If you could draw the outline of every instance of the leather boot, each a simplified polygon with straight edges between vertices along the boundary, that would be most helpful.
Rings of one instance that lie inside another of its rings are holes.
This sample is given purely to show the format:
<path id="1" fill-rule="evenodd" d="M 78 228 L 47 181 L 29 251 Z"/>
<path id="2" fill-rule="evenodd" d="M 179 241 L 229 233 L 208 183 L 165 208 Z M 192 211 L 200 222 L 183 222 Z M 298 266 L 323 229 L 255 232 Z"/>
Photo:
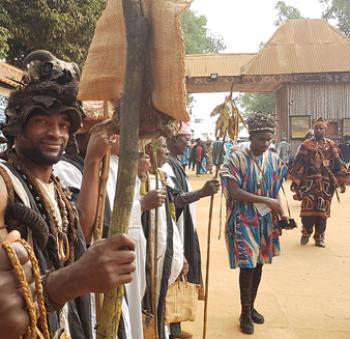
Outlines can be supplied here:
<path id="1" fill-rule="evenodd" d="M 240 329 L 242 333 L 249 334 L 253 334 L 254 332 L 254 325 L 251 317 L 251 313 L 250 311 L 246 313 L 244 313 L 242 312 L 240 316 Z"/>
<path id="2" fill-rule="evenodd" d="M 315 246 L 322 248 L 325 248 L 326 246 L 324 240 L 325 233 L 317 234 L 315 232 L 314 238 L 315 242 Z"/>
<path id="3" fill-rule="evenodd" d="M 257 264 L 256 268 L 254 270 L 252 286 L 251 299 L 251 315 L 253 322 L 258 324 L 262 324 L 264 323 L 264 319 L 263 315 L 258 312 L 254 307 L 255 300 L 257 295 L 258 288 L 261 280 L 262 272 L 262 264 Z"/>
<path id="4" fill-rule="evenodd" d="M 309 241 L 310 235 L 302 235 L 300 239 L 300 244 L 302 245 L 306 245 Z"/>
<path id="5" fill-rule="evenodd" d="M 264 322 L 264 316 L 260 313 L 254 308 L 253 308 L 251 312 L 252 319 L 254 323 L 259 324 L 263 324 Z"/>
<path id="6" fill-rule="evenodd" d="M 309 242 L 309 238 L 311 237 L 313 230 L 313 228 L 307 227 L 304 225 L 303 224 L 302 231 L 302 235 L 300 239 L 300 244 L 304 246 L 305 245 Z"/>
<path id="7" fill-rule="evenodd" d="M 241 309 L 240 322 L 240 329 L 242 333 L 249 334 L 254 334 L 254 326 L 251 315 L 251 294 L 253 279 L 253 275 L 254 269 L 247 269 L 243 268 L 245 269 L 240 269 L 239 281 L 240 289 Z"/>

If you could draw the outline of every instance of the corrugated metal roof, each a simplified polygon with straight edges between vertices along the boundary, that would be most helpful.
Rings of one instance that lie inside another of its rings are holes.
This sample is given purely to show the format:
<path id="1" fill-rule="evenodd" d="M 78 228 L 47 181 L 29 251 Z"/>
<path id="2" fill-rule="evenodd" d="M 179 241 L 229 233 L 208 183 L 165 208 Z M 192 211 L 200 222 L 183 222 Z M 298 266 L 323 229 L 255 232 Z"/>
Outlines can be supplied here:
<path id="1" fill-rule="evenodd" d="M 256 84 L 252 83 L 244 84 L 225 82 L 227 83 L 213 82 L 215 83 L 197 84 L 187 84 L 187 89 L 188 93 L 201 93 L 224 92 L 228 92 L 232 89 L 235 92 L 274 92 L 280 87 L 279 83 L 270 84 L 268 83 Z"/>
<path id="2" fill-rule="evenodd" d="M 5 63 L 0 63 L 0 82 L 4 83 L 11 86 L 16 86 L 16 83 L 10 80 L 11 79 L 15 79 L 13 80 L 19 81 L 21 80 L 23 75 L 23 71 L 17 68 L 12 66 Z"/>
<path id="3" fill-rule="evenodd" d="M 318 19 L 299 19 L 297 20 L 289 20 L 280 26 L 258 55 L 242 68 L 242 74 L 253 75 L 260 75 L 306 73 L 345 72 L 350 71 L 350 39 L 338 31 L 324 20 Z"/>
<path id="4" fill-rule="evenodd" d="M 210 76 L 211 73 L 216 73 L 220 76 L 241 76 L 241 67 L 246 64 L 254 58 L 257 54 L 200 54 L 198 55 L 186 55 L 185 61 L 186 67 L 186 76 L 195 77 L 203 77 Z"/>

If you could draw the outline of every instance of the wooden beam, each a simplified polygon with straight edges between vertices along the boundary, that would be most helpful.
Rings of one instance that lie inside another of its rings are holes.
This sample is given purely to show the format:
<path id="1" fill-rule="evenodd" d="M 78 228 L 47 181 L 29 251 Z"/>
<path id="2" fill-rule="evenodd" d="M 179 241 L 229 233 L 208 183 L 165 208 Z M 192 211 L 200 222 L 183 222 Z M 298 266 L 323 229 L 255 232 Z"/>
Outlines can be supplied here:
<path id="1" fill-rule="evenodd" d="M 186 81 L 187 87 L 187 91 L 190 93 L 213 92 L 229 92 L 233 84 L 233 91 L 238 92 L 276 92 L 283 84 L 292 83 L 308 83 L 312 84 L 329 83 L 350 83 L 350 72 L 338 72 L 336 73 L 314 73 L 296 74 L 274 75 L 253 75 L 231 76 L 219 76 L 216 78 L 212 78 L 207 76 L 199 77 L 187 77 Z"/>

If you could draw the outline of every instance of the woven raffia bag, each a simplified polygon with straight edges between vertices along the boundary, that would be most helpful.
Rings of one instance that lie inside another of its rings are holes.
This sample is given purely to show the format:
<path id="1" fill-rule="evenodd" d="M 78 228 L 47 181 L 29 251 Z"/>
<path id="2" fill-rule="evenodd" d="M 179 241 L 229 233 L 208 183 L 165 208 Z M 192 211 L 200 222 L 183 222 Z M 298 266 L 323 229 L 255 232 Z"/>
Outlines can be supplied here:
<path id="1" fill-rule="evenodd" d="M 177 281 L 170 285 L 167 292 L 166 299 L 164 322 L 167 324 L 173 323 L 177 323 L 185 321 L 194 321 L 196 312 L 196 305 L 198 298 L 198 291 L 200 287 L 199 285 L 188 282 L 186 279 L 179 278 Z"/>
<path id="2" fill-rule="evenodd" d="M 185 64 L 184 60 L 185 56 L 183 38 L 180 23 L 181 15 L 190 4 L 192 0 L 143 0 L 144 12 L 151 24 L 150 48 L 149 55 L 151 62 L 152 86 L 151 96 L 155 109 L 177 120 L 188 121 L 189 117 L 186 109 Z M 119 101 L 121 94 L 125 77 L 126 61 L 126 39 L 122 6 L 122 0 L 109 0 L 106 8 L 97 23 L 95 32 L 83 70 L 82 77 L 80 82 L 79 99 L 84 100 Z"/>

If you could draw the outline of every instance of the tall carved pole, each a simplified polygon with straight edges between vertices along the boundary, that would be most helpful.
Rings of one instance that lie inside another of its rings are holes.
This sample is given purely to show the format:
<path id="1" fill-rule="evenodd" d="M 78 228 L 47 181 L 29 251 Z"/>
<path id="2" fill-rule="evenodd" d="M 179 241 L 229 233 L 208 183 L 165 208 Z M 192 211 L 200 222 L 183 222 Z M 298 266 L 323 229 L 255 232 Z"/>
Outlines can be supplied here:
<path id="1" fill-rule="evenodd" d="M 133 203 L 135 179 L 137 174 L 138 152 L 139 122 L 141 102 L 143 86 L 144 64 L 145 53 L 149 30 L 147 20 L 143 17 L 140 0 L 123 0 L 123 8 L 125 20 L 127 43 L 127 62 L 124 87 L 120 111 L 120 155 L 117 182 L 116 193 L 109 231 L 109 236 L 116 234 L 127 233 L 131 209 Z M 115 339 L 118 329 L 121 312 L 121 306 L 123 295 L 123 287 L 120 287 L 105 294 L 102 311 L 101 321 L 97 329 L 97 339 Z"/>

